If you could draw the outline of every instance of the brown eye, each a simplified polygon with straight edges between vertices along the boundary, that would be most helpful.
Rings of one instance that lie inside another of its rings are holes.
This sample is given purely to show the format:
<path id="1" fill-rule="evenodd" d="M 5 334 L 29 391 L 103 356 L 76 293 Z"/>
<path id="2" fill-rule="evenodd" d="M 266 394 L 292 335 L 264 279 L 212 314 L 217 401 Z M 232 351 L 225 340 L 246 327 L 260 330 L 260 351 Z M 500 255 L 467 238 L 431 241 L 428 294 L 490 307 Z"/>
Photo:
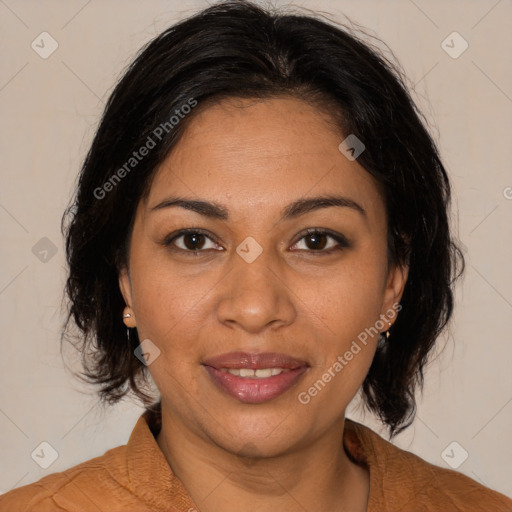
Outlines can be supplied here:
<path id="1" fill-rule="evenodd" d="M 350 244 L 344 236 L 340 234 L 333 233 L 329 231 L 317 229 L 310 229 L 305 234 L 293 247 L 299 246 L 302 242 L 305 247 L 297 249 L 312 252 L 316 252 L 324 254 L 328 254 L 336 250 L 350 247 Z"/>
<path id="2" fill-rule="evenodd" d="M 187 249 L 192 250 L 197 250 L 203 248 L 205 241 L 206 237 L 202 234 L 196 233 L 187 233 L 189 234 L 182 235 L 183 239 L 183 244 Z"/>
<path id="3" fill-rule="evenodd" d="M 205 252 L 209 249 L 217 249 L 217 245 L 211 238 L 211 237 L 199 230 L 193 229 L 188 230 L 183 230 L 175 234 L 170 236 L 164 241 L 164 245 L 180 251 L 192 253 Z"/>
<path id="4" fill-rule="evenodd" d="M 315 250 L 321 250 L 325 248 L 327 241 L 330 237 L 323 233 L 313 233 L 303 238 L 306 240 L 306 244 L 310 249 Z M 308 239 L 310 243 L 307 243 Z"/>

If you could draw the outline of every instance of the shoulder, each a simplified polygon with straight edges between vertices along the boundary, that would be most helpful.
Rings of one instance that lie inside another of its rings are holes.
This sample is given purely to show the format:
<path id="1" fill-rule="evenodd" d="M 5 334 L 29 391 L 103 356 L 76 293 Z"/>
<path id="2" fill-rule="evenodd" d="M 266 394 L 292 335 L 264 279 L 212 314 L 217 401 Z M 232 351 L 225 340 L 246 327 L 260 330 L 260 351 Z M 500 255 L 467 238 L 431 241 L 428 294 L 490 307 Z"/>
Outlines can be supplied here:
<path id="1" fill-rule="evenodd" d="M 394 510 L 415 511 L 421 510 L 426 512 L 442 510 L 447 511 L 475 511 L 512 512 L 512 500 L 506 496 L 483 485 L 463 474 L 448 468 L 443 468 L 430 463 L 410 452 L 399 448 L 383 438 L 366 426 L 350 421 L 347 424 L 349 436 L 355 434 L 360 448 L 360 456 L 370 468 L 370 503 L 369 510 L 390 511 Z"/>
<path id="2" fill-rule="evenodd" d="M 139 418 L 131 434 L 127 444 L 110 449 L 101 456 L 86 461 L 62 472 L 50 474 L 36 482 L 10 491 L 0 497 L 0 512 L 48 512 L 52 511 L 79 512 L 99 511 L 120 512 L 151 510 L 169 512 L 186 503 L 188 508 L 192 508 L 193 503 L 188 496 L 186 490 L 172 472 L 154 437 L 159 422 L 155 411 L 146 410 Z"/>
<path id="3" fill-rule="evenodd" d="M 12 490 L 0 496 L 0 512 L 38 512 L 104 510 L 104 501 L 100 504 L 94 503 L 98 496 L 107 496 L 126 476 L 122 461 L 125 454 L 126 446 L 120 446 L 109 450 L 101 456 L 83 462 L 64 471 L 48 475 L 33 483 Z"/>

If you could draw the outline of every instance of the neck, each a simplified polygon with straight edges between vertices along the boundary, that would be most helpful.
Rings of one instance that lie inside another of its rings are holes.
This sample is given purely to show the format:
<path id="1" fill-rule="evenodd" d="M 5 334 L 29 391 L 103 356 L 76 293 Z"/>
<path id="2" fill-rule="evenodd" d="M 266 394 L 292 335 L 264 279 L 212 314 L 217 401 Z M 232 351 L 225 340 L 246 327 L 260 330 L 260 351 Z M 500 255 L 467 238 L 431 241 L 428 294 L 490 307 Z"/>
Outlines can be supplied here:
<path id="1" fill-rule="evenodd" d="M 352 462 L 345 451 L 343 443 L 344 417 L 332 425 L 330 429 L 313 442 L 277 456 L 269 457 L 258 456 L 257 446 L 246 445 L 243 456 L 226 450 L 199 432 L 192 432 L 164 409 L 162 413 L 162 428 L 157 437 L 157 441 L 174 474 L 182 483 L 192 499 L 202 512 L 232 512 L 242 510 L 263 512 L 279 510 L 295 511 L 314 510 L 320 512 L 344 511 L 363 512 L 367 510 L 369 487 L 369 474 L 367 469 Z"/>

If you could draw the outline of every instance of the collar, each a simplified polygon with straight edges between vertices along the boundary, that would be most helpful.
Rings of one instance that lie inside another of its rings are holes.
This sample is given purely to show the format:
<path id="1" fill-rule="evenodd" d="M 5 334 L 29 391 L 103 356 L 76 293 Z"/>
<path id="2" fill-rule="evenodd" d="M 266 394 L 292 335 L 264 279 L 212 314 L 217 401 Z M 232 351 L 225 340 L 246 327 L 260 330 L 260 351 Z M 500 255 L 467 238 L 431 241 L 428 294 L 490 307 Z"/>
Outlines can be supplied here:
<path id="1" fill-rule="evenodd" d="M 155 510 L 164 510 L 170 512 L 178 512 L 182 510 L 193 510 L 197 509 L 180 480 L 175 476 L 157 442 L 156 437 L 161 428 L 161 402 L 155 406 L 147 409 L 139 418 L 131 434 L 127 444 L 127 461 L 128 475 L 132 491 L 139 496 Z"/>

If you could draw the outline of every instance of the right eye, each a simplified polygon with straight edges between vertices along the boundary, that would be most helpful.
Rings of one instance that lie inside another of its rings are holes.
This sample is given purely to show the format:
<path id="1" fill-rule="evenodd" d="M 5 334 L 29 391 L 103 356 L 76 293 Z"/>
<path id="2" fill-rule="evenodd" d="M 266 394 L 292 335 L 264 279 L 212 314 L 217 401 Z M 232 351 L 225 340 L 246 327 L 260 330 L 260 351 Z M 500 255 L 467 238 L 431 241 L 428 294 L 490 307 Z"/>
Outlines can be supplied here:
<path id="1" fill-rule="evenodd" d="M 215 247 L 219 247 L 205 231 L 198 229 L 186 229 L 170 235 L 164 240 L 163 244 L 173 250 L 178 250 L 191 255 L 196 256 L 201 252 L 204 252 L 209 249 L 220 250 Z M 213 245 L 205 248 L 205 244 L 208 245 L 208 239 Z"/>

